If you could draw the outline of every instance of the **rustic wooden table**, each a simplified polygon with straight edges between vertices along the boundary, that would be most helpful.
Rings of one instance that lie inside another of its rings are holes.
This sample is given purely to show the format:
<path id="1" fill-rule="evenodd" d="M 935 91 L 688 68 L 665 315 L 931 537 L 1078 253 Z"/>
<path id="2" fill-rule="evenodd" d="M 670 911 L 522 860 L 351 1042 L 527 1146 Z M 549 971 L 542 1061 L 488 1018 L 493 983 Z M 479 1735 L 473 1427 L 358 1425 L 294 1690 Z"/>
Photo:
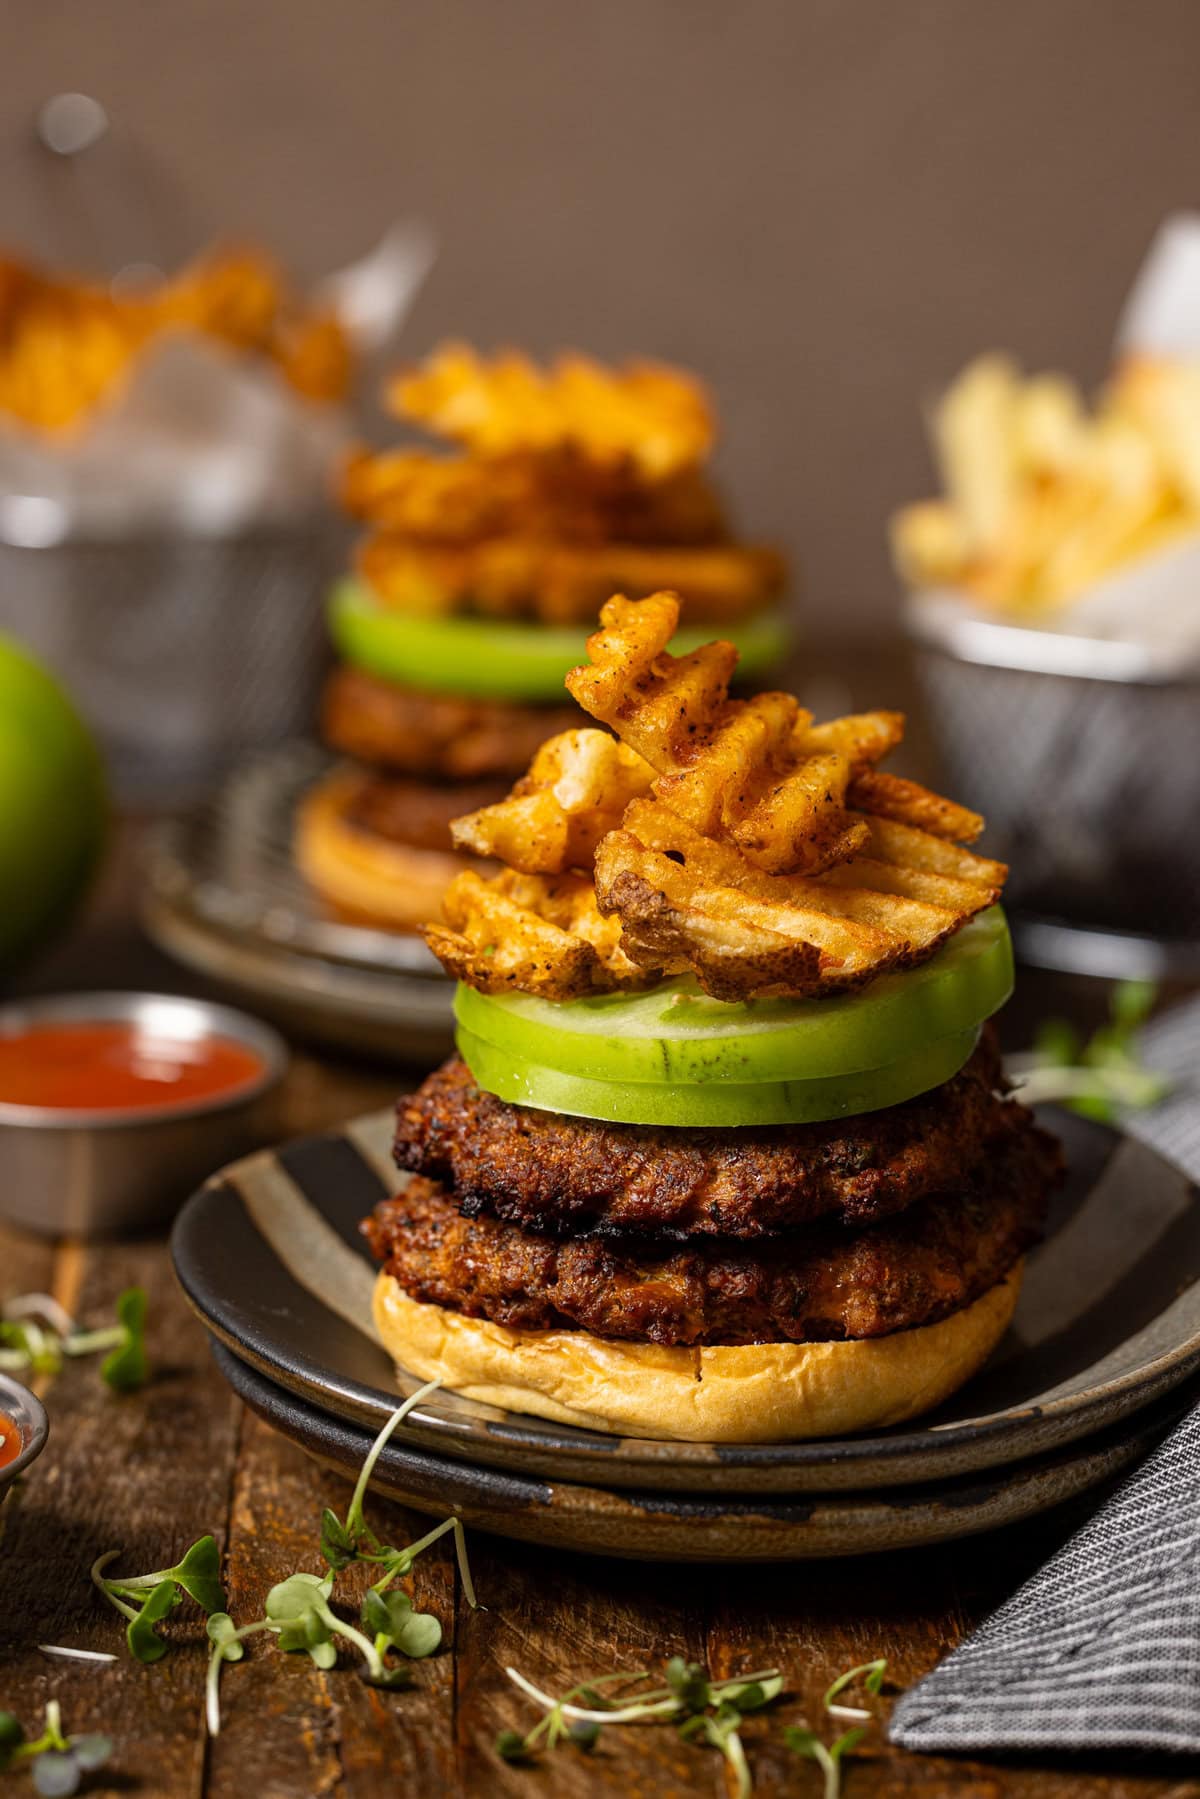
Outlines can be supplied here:
<path id="1" fill-rule="evenodd" d="M 607 1731 L 593 1754 L 566 1745 L 539 1769 L 509 1768 L 492 1751 L 501 1728 L 528 1729 L 537 1716 L 505 1678 L 508 1663 L 551 1690 L 619 1666 L 659 1664 L 678 1651 L 725 1675 L 776 1664 L 787 1673 L 788 1699 L 744 1731 L 758 1794 L 820 1795 L 820 1772 L 784 1748 L 783 1724 L 820 1718 L 820 1693 L 840 1670 L 885 1654 L 893 1693 L 921 1677 L 1080 1521 L 1082 1506 L 981 1539 L 928 1551 L 832 1563 L 731 1569 L 592 1561 L 475 1536 L 470 1555 L 483 1609 L 470 1612 L 457 1592 L 452 1556 L 440 1544 L 417 1564 L 415 1600 L 443 1621 L 445 1650 L 417 1667 L 415 1689 L 394 1694 L 369 1690 L 346 1665 L 326 1674 L 258 1639 L 224 1681 L 224 1732 L 207 1744 L 202 1719 L 203 1633 L 193 1622 L 169 1626 L 173 1649 L 162 1663 L 144 1668 L 125 1657 L 119 1620 L 92 1594 L 86 1570 L 104 1549 L 121 1547 L 126 1568 L 165 1567 L 206 1530 L 223 1544 L 232 1614 L 259 1617 L 267 1587 L 298 1566 L 318 1568 L 314 1546 L 321 1507 L 345 1508 L 349 1489 L 243 1409 L 214 1369 L 202 1332 L 176 1289 L 161 1238 L 101 1246 L 43 1242 L 0 1229 L 0 1293 L 47 1290 L 85 1319 L 106 1317 L 120 1288 L 137 1281 L 149 1291 L 153 1381 L 142 1394 L 118 1399 L 100 1384 L 94 1365 L 76 1360 L 49 1387 L 50 1447 L 9 1508 L 0 1559 L 0 1704 L 32 1725 L 57 1695 L 69 1730 L 103 1729 L 115 1738 L 115 1758 L 94 1792 L 159 1794 L 165 1799 L 303 1799 L 307 1795 L 621 1795 L 621 1799 L 726 1794 L 725 1764 L 715 1752 L 682 1744 L 670 1728 Z M 1132 1758 L 1118 1763 L 979 1762 L 917 1757 L 889 1748 L 875 1728 L 845 1771 L 847 1799 L 903 1793 L 1023 1799 L 1181 1799 L 1200 1790 L 1187 1771 Z M 137 937 L 127 859 L 121 857 L 74 938 L 25 984 L 32 989 L 135 985 L 194 991 L 196 986 Z M 388 1102 L 401 1083 L 395 1074 L 298 1051 L 284 1094 L 285 1131 L 310 1132 Z M 48 1660 L 35 1648 L 45 1642 L 122 1651 L 113 1665 Z M 419 1517 L 379 1504 L 389 1541 L 426 1528 Z"/>

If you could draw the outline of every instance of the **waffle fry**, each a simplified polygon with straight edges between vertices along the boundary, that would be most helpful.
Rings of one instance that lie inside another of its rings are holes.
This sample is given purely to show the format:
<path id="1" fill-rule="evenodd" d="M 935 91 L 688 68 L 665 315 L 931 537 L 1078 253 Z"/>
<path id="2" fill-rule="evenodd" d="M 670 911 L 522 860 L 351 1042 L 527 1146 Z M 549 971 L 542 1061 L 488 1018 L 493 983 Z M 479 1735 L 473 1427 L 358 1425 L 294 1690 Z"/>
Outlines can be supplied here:
<path id="1" fill-rule="evenodd" d="M 1005 870 L 1000 866 L 893 822 L 859 817 L 865 851 L 815 879 L 764 874 L 734 847 L 703 836 L 658 800 L 638 800 L 628 808 L 621 828 L 602 839 L 594 866 L 600 911 L 621 918 L 623 948 L 632 960 L 673 972 L 693 971 L 704 991 L 719 999 L 827 994 L 858 986 L 890 970 L 924 961 L 968 918 L 996 901 Z"/>
<path id="2" fill-rule="evenodd" d="M 933 793 L 919 784 L 873 768 L 859 768 L 852 776 L 848 795 L 850 804 L 861 811 L 908 825 L 957 844 L 974 842 L 983 831 L 984 821 L 981 815 Z"/>
<path id="3" fill-rule="evenodd" d="M 573 449 L 540 456 L 518 453 L 488 458 L 438 455 L 415 449 L 373 453 L 359 450 L 347 460 L 340 495 L 347 510 L 386 535 L 423 543 L 463 547 L 494 537 L 519 538 L 539 543 L 705 546 L 727 541 L 725 520 L 711 485 L 700 470 L 690 467 L 652 485 L 637 478 L 631 469 L 591 466 Z"/>
<path id="4" fill-rule="evenodd" d="M 782 582 L 782 564 L 773 551 L 718 543 L 710 547 L 654 546 L 614 543 L 574 544 L 531 537 L 491 537 L 469 545 L 428 544 L 400 534 L 376 534 L 360 543 L 355 564 L 363 580 L 383 603 L 401 611 L 447 615 L 468 609 L 485 616 L 535 618 L 554 625 L 590 623 L 604 598 L 618 587 L 647 596 L 671 581 L 688 594 L 689 613 L 715 623 L 733 622 L 758 610 Z"/>
<path id="5" fill-rule="evenodd" d="M 644 984 L 665 974 L 690 972 L 715 999 L 831 995 L 924 960 L 971 917 L 996 901 L 1007 873 L 1004 865 L 963 847 L 983 829 L 979 815 L 875 766 L 903 734 L 902 714 L 871 712 L 816 724 L 791 696 L 777 693 L 731 703 L 727 690 L 736 654 L 721 642 L 679 659 L 667 649 L 679 612 L 674 595 L 659 593 L 640 603 L 614 596 L 588 646 L 590 661 L 567 678 L 573 696 L 618 735 L 578 729 L 548 741 L 510 798 L 455 823 L 456 844 L 509 865 L 496 881 L 465 875 L 454 884 L 450 931 L 434 927 L 426 938 L 451 971 L 489 992 L 520 989 L 559 998 Z"/>
<path id="6" fill-rule="evenodd" d="M 571 694 L 618 734 L 615 741 L 597 730 L 570 730 L 546 743 L 510 797 L 456 822 L 456 846 L 507 862 L 507 871 L 492 882 L 466 873 L 453 886 L 446 930 L 436 925 L 425 937 L 451 971 L 490 993 L 514 988 L 559 998 L 634 986 L 688 970 L 713 998 L 821 997 L 926 960 L 949 935 L 998 898 L 1008 869 L 963 847 L 983 829 L 979 814 L 875 766 L 904 732 L 899 712 L 866 712 L 816 725 L 788 693 L 731 703 L 727 691 L 736 656 L 728 644 L 709 644 L 689 657 L 673 657 L 667 648 L 679 613 L 674 594 L 656 594 L 637 604 L 617 594 L 602 610 L 601 629 L 588 642 L 589 663 L 568 676 Z"/>
<path id="7" fill-rule="evenodd" d="M 846 794 L 854 761 L 867 760 L 889 746 L 897 731 L 894 714 L 842 721 L 842 735 L 815 725 L 791 695 L 769 692 L 741 702 L 727 698 L 736 656 L 731 644 L 714 643 L 685 658 L 672 657 L 666 648 L 678 622 L 679 604 L 674 594 L 659 594 L 637 603 L 616 595 L 601 611 L 601 630 L 588 639 L 590 666 L 571 671 L 566 686 L 583 708 L 606 723 L 656 770 L 655 795 L 702 834 L 733 842 L 753 864 L 772 874 L 815 873 L 854 853 L 866 841 L 863 828 L 846 817 Z"/>
<path id="8" fill-rule="evenodd" d="M 595 464 L 632 463 L 645 478 L 658 479 L 703 460 L 712 445 L 713 425 L 708 397 L 701 385 L 685 373 L 652 362 L 633 362 L 613 371 L 582 355 L 563 355 L 545 370 L 515 351 L 485 359 L 464 343 L 443 345 L 422 367 L 402 372 L 389 386 L 388 400 L 395 413 L 488 457 L 519 451 L 540 453 L 573 446 Z"/>
<path id="9" fill-rule="evenodd" d="M 648 792 L 654 771 L 634 752 L 601 730 L 579 729 L 560 734 L 541 746 L 526 776 L 517 783 L 510 798 L 454 821 L 451 832 L 456 848 L 499 859 L 512 869 L 529 874 L 559 874 L 570 869 L 590 871 L 601 838 L 619 825 L 629 801 Z"/>
<path id="10" fill-rule="evenodd" d="M 442 901 L 446 925 L 429 925 L 424 932 L 426 942 L 451 974 L 488 994 L 517 990 L 556 1000 L 650 985 L 659 974 L 631 960 L 622 949 L 620 921 L 601 916 L 591 878 L 571 874 L 553 879 L 506 870 L 489 881 L 468 870 L 454 878 Z"/>

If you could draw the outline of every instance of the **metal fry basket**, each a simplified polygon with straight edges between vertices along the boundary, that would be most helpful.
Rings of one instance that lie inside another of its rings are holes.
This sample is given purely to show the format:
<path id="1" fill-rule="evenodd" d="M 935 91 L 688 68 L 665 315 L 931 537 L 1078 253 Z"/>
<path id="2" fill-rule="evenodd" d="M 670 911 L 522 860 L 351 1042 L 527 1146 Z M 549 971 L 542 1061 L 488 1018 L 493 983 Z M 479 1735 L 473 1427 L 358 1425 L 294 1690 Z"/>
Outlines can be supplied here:
<path id="1" fill-rule="evenodd" d="M 1193 972 L 1200 968 L 1200 672 L 1163 676 L 1134 643 L 1076 636 L 981 619 L 945 596 L 913 596 L 904 613 L 933 737 L 952 791 L 987 815 L 986 847 L 1013 865 L 1007 896 L 1030 959 L 1090 973 Z"/>
<path id="2" fill-rule="evenodd" d="M 172 534 L 109 540 L 67 540 L 42 547 L 0 543 L 0 630 L 17 638 L 57 673 L 86 715 L 106 754 L 114 789 L 125 802 L 137 805 L 184 801 L 200 795 L 251 753 L 311 729 L 317 687 L 326 654 L 322 599 L 341 551 L 338 528 L 318 519 L 285 528 L 220 538 Z"/>

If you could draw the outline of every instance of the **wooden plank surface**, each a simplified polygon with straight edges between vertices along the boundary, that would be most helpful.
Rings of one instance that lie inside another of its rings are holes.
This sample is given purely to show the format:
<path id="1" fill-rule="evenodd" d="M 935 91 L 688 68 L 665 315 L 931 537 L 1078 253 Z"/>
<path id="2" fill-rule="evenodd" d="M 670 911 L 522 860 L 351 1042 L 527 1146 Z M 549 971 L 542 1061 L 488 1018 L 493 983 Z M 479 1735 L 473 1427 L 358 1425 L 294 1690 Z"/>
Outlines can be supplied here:
<path id="1" fill-rule="evenodd" d="M 144 1669 L 125 1655 L 121 1620 L 90 1589 L 87 1568 L 98 1553 L 118 1546 L 129 1571 L 168 1565 L 193 1538 L 211 1529 L 225 1551 L 230 1608 L 239 1622 L 259 1615 L 269 1585 L 298 1566 L 317 1571 L 319 1516 L 325 1503 L 344 1510 L 350 1488 L 244 1410 L 217 1375 L 201 1331 L 175 1286 L 162 1240 L 91 1246 L 44 1243 L 0 1228 L 0 1294 L 48 1288 L 87 1321 L 104 1318 L 120 1288 L 136 1280 L 148 1288 L 154 1378 L 143 1394 L 120 1399 L 101 1385 L 94 1362 L 72 1361 L 47 1391 L 53 1435 L 45 1456 L 9 1506 L 0 1560 L 0 1703 L 32 1725 L 50 1696 L 59 1696 L 70 1730 L 104 1728 L 117 1742 L 113 1765 L 93 1793 L 175 1799 L 302 1799 L 307 1795 L 565 1795 L 569 1799 L 717 1799 L 731 1790 L 721 1758 L 661 1728 L 608 1732 L 591 1755 L 567 1745 L 542 1770 L 506 1767 L 493 1752 L 499 1729 L 528 1729 L 538 1715 L 506 1679 L 508 1664 L 552 1690 L 616 1667 L 660 1666 L 674 1652 L 707 1661 L 717 1676 L 777 1663 L 789 1678 L 786 1702 L 744 1732 L 759 1795 L 820 1795 L 819 1770 L 786 1751 L 781 1728 L 788 1722 L 820 1723 L 820 1693 L 843 1667 L 885 1654 L 896 1691 L 917 1679 L 1046 1557 L 1082 1514 L 1082 1506 L 979 1540 L 911 1554 L 769 1568 L 715 1569 L 588 1560 L 475 1535 L 470 1551 L 482 1609 L 466 1607 L 444 1542 L 417 1564 L 414 1599 L 443 1622 L 443 1650 L 416 1668 L 412 1691 L 377 1693 L 360 1682 L 349 1655 L 328 1675 L 260 1638 L 222 1678 L 224 1731 L 207 1744 L 201 1710 L 206 1651 L 201 1622 L 189 1608 L 167 1627 L 173 1649 L 163 1662 Z M 955 1762 L 889 1750 L 876 1729 L 846 1770 L 846 1799 L 918 1794 L 924 1799 L 1198 1799 L 1192 1771 L 1135 1760 L 1104 1765 Z M 176 990 L 193 984 L 135 939 L 120 890 L 109 887 L 93 927 L 39 973 L 38 985 L 146 984 Z M 298 1053 L 282 1099 L 283 1130 L 317 1130 L 386 1102 L 402 1082 L 394 1072 Z M 403 1543 L 428 1525 L 385 1501 L 372 1502 L 379 1534 Z M 49 1661 L 36 1650 L 43 1641 L 118 1652 L 111 1666 Z"/>

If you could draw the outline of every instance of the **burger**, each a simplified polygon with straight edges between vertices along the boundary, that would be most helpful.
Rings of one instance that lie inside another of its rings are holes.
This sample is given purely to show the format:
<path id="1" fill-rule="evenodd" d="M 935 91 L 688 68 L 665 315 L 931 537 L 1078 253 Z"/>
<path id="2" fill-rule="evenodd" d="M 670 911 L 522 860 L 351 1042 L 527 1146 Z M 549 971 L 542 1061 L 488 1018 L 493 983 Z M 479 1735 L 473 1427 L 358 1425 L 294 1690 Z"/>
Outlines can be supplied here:
<path id="1" fill-rule="evenodd" d="M 295 855 L 308 881 L 338 914 L 397 929 L 413 929 L 439 914 L 442 892 L 463 864 L 452 852 L 450 821 L 501 799 L 545 739 L 583 721 L 562 688 L 565 674 L 583 657 L 586 633 L 602 600 L 620 586 L 640 597 L 669 584 L 687 591 L 692 648 L 717 624 L 736 638 L 749 674 L 775 660 L 787 642 L 776 600 L 784 568 L 774 551 L 737 542 L 704 468 L 715 434 L 710 404 L 700 384 L 682 372 L 643 362 L 611 369 L 574 355 L 543 369 L 515 353 L 486 359 L 453 344 L 392 383 L 388 401 L 399 417 L 438 436 L 448 448 L 356 453 L 344 472 L 343 503 L 367 528 L 353 572 L 332 594 L 329 621 L 339 661 L 322 695 L 320 726 L 325 743 L 345 760 L 307 796 L 298 814 Z"/>
<path id="2" fill-rule="evenodd" d="M 1013 986 L 1011 943 L 998 901 L 1006 868 L 967 847 L 983 827 L 978 815 L 878 766 L 903 733 L 900 714 L 876 711 L 817 723 L 786 693 L 730 698 L 736 650 L 723 640 L 675 655 L 676 597 L 610 600 L 567 689 L 603 729 L 574 728 L 544 746 L 510 797 L 454 824 L 457 844 L 502 865 L 494 876 L 463 869 L 425 937 L 459 984 L 457 1055 L 399 1104 L 395 1154 L 406 1180 L 363 1226 L 380 1266 L 374 1305 L 377 1332 L 401 1371 L 490 1404 L 619 1435 L 732 1443 L 823 1437 L 893 1425 L 937 1406 L 982 1366 L 1013 1318 L 1026 1252 L 1040 1239 L 1060 1151 L 1007 1089 L 990 1022 Z"/>

